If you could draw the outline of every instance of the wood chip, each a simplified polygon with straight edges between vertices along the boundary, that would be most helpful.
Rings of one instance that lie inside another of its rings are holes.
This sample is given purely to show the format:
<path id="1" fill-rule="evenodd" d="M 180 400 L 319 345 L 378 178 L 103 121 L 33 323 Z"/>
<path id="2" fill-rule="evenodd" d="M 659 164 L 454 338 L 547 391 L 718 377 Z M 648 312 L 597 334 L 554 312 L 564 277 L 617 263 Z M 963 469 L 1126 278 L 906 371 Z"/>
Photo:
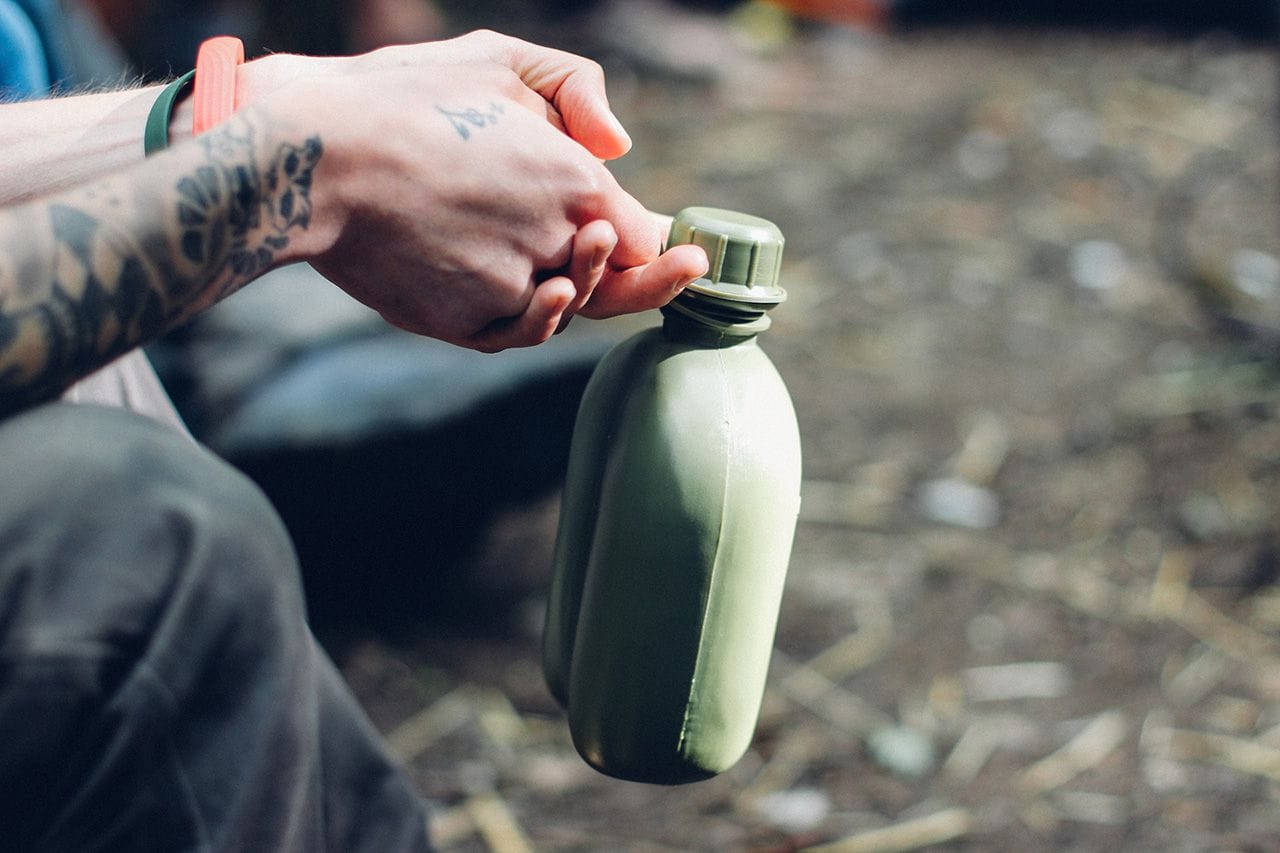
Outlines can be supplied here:
<path id="1" fill-rule="evenodd" d="M 972 702 L 993 702 L 1026 699 L 1049 699 L 1064 696 L 1070 691 L 1073 680 L 1069 669 L 1061 663 L 1050 661 L 1034 661 L 975 667 L 964 671 L 965 696 Z"/>
<path id="2" fill-rule="evenodd" d="M 991 412 L 982 412 L 975 418 L 962 447 L 951 461 L 949 467 L 955 476 L 980 486 L 990 485 L 1003 466 L 1010 448 L 1009 430 L 1002 418 Z"/>
<path id="3" fill-rule="evenodd" d="M 1183 612 L 1186 602 L 1193 569 L 1192 561 L 1186 551 L 1179 549 L 1170 549 L 1161 557 L 1148 602 L 1148 612 L 1154 617 L 1172 618 Z"/>
<path id="4" fill-rule="evenodd" d="M 1092 792 L 1062 790 L 1054 793 L 1050 801 L 1053 807 L 1063 819 L 1079 822 L 1115 826 L 1123 825 L 1129 818 L 1130 812 L 1129 803 L 1121 796 Z"/>

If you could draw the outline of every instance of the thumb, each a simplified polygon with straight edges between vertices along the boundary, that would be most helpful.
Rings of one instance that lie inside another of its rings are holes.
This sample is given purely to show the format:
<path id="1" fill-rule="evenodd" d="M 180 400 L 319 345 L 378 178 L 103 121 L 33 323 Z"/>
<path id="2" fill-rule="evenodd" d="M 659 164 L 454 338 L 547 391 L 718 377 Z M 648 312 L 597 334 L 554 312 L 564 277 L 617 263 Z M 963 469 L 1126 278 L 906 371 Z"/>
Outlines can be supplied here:
<path id="1" fill-rule="evenodd" d="M 599 159 L 616 159 L 630 150 L 631 140 L 625 129 L 610 108 L 606 94 L 603 70 L 593 61 L 562 51 L 521 42 L 510 45 L 509 65 L 529 88 L 537 92 L 553 105 L 560 115 L 568 134 Z"/>
<path id="2" fill-rule="evenodd" d="M 563 118 L 567 133 L 595 156 L 603 160 L 615 159 L 627 153 L 632 145 L 631 137 L 609 107 L 602 85 L 598 90 L 585 84 L 581 78 L 570 76 L 559 89 L 553 102 Z"/>

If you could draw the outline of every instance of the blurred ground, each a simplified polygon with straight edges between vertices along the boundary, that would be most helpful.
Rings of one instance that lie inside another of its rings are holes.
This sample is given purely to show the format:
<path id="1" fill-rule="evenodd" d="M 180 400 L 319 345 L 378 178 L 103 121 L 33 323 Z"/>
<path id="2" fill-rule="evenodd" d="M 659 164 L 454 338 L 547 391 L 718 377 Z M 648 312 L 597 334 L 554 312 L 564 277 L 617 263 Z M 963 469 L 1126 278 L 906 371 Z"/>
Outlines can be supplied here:
<path id="1" fill-rule="evenodd" d="M 791 387 L 805 439 L 805 498 L 756 745 L 730 773 L 676 790 L 611 781 L 581 763 L 537 670 L 541 600 L 556 511 L 554 495 L 504 516 L 470 570 L 522 578 L 536 591 L 524 606 L 487 612 L 482 605 L 396 642 L 348 636 L 339 649 L 344 671 L 427 795 L 439 805 L 434 833 L 443 850 L 783 850 L 845 839 L 845 850 L 914 849 L 934 839 L 953 850 L 1273 850 L 1280 835 L 1280 540 L 1280 391 L 1269 324 L 1280 296 L 1280 129 L 1277 58 L 1265 48 L 1212 37 L 1189 40 L 1035 32 L 943 31 L 877 41 L 848 31 L 784 30 L 747 21 L 756 48 L 730 56 L 716 74 L 614 70 L 610 96 L 637 143 L 615 172 L 638 197 L 659 211 L 710 203 L 773 218 L 789 238 L 784 278 L 791 295 L 762 341 Z M 603 327 L 621 336 L 653 318 L 641 318 Z"/>

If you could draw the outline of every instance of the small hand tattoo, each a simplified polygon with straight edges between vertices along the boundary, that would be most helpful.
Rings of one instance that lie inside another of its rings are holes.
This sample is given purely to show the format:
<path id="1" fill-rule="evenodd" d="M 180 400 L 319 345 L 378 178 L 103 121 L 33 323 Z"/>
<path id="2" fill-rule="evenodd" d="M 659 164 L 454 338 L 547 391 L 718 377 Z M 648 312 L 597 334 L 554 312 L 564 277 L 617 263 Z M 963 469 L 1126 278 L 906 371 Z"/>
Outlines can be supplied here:
<path id="1" fill-rule="evenodd" d="M 469 140 L 474 129 L 479 129 L 498 124 L 499 117 L 504 113 L 504 108 L 496 102 L 491 102 L 486 110 L 471 108 L 463 110 L 447 110 L 437 105 L 436 110 L 448 119 L 456 131 L 463 140 Z"/>

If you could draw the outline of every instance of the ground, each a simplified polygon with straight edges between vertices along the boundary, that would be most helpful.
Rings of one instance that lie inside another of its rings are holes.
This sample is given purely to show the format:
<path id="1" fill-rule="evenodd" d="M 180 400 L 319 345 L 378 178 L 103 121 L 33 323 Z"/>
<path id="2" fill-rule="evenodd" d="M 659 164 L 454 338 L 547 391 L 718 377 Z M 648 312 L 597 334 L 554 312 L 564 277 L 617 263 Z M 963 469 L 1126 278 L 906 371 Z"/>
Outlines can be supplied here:
<path id="1" fill-rule="evenodd" d="M 1269 50 L 1228 38 L 950 30 L 874 38 L 850 30 L 788 29 L 764 19 L 736 23 L 745 43 L 713 72 L 611 66 L 611 99 L 636 143 L 613 170 L 635 195 L 657 211 L 707 203 L 772 218 L 789 238 L 783 276 L 790 295 L 761 341 L 790 387 L 804 436 L 804 500 L 757 738 L 740 764 L 716 779 L 674 789 L 625 783 L 597 775 L 578 758 L 538 670 L 542 596 L 557 504 L 554 493 L 502 516 L 475 562 L 530 582 L 523 605 L 424 625 L 407 637 L 347 636 L 338 651 L 344 672 L 436 811 L 433 829 L 442 850 L 655 851 L 786 850 L 844 840 L 844 850 L 912 850 L 934 841 L 951 850 L 1266 850 L 1280 839 L 1280 561 L 1280 403 L 1269 311 L 1280 297 L 1280 74 Z M 603 325 L 619 337 L 655 318 Z"/>

